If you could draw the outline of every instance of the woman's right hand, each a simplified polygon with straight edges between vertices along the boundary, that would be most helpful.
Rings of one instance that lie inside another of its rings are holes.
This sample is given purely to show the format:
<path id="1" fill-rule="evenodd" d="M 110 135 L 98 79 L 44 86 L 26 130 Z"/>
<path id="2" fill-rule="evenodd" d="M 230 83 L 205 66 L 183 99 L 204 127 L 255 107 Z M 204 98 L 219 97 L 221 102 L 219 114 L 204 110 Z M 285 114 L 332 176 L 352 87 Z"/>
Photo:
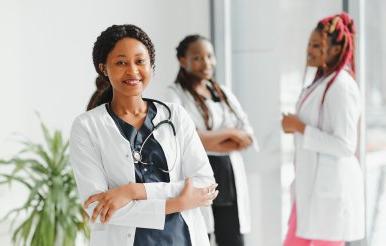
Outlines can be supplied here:
<path id="1" fill-rule="evenodd" d="M 194 187 L 191 179 L 187 178 L 185 182 L 185 185 L 183 189 L 178 197 L 180 204 L 181 211 L 187 210 L 199 207 L 207 206 L 211 205 L 213 200 L 217 197 L 218 193 L 218 190 L 216 190 L 217 184 L 214 184 L 204 188 L 198 188 Z"/>

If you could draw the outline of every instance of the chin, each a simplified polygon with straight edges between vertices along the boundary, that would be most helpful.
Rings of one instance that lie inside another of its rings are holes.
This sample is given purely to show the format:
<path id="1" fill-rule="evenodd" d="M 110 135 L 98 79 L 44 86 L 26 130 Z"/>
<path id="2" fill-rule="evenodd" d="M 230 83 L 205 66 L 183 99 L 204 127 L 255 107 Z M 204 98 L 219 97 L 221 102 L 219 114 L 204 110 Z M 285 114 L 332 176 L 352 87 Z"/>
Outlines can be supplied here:
<path id="1" fill-rule="evenodd" d="M 211 75 L 209 76 L 205 75 L 200 77 L 202 78 L 200 79 L 207 80 L 212 80 L 213 78 L 213 76 Z"/>
<path id="2" fill-rule="evenodd" d="M 125 96 L 126 97 L 134 97 L 142 95 L 143 91 L 141 88 L 141 90 L 139 89 L 135 90 L 133 90 L 127 91 L 129 90 L 121 91 L 121 94 Z"/>
<path id="3" fill-rule="evenodd" d="M 307 62 L 307 66 L 312 67 L 320 67 L 320 64 L 318 64 L 314 62 Z"/>

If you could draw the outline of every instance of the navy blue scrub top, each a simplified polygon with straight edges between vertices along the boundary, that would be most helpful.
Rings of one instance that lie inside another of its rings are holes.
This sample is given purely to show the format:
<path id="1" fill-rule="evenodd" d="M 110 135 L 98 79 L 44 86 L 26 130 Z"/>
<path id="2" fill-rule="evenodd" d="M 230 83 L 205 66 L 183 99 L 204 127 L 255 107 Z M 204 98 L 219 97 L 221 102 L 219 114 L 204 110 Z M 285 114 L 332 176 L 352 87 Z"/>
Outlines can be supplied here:
<path id="1" fill-rule="evenodd" d="M 134 246 L 150 246 L 154 245 L 161 246 L 169 246 L 173 245 L 184 246 L 191 246 L 190 236 L 187 225 L 180 213 L 171 214 L 167 215 L 166 214 L 164 230 L 160 230 L 136 227 Z M 169 182 L 170 182 L 169 174 L 160 170 L 168 170 L 167 161 L 165 155 L 161 146 L 152 134 L 145 144 L 142 150 L 142 154 L 143 162 L 150 163 L 150 165 L 146 165 L 139 163 L 134 164 L 135 166 L 136 183 Z M 131 149 L 139 151 L 144 140 L 150 134 L 154 127 L 152 121 L 157 113 L 157 108 L 152 101 L 147 100 L 148 110 L 144 123 L 138 130 L 134 127 L 117 116 L 106 103 L 106 107 L 109 113 L 126 139 L 131 143 Z M 161 127 L 170 127 L 166 125 Z"/>

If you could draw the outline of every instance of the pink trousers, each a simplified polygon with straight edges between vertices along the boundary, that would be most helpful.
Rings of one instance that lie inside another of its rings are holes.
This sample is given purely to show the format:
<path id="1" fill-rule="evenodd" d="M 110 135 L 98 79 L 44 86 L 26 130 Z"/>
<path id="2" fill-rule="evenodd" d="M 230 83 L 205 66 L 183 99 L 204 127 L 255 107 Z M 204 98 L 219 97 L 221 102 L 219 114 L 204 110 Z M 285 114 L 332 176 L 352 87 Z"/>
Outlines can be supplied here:
<path id="1" fill-rule="evenodd" d="M 287 233 L 286 238 L 284 242 L 284 246 L 344 246 L 346 242 L 342 241 L 332 241 L 316 240 L 300 238 L 296 236 L 297 215 L 296 214 L 296 206 L 295 203 L 292 207 L 291 213 L 289 221 L 289 227 Z"/>

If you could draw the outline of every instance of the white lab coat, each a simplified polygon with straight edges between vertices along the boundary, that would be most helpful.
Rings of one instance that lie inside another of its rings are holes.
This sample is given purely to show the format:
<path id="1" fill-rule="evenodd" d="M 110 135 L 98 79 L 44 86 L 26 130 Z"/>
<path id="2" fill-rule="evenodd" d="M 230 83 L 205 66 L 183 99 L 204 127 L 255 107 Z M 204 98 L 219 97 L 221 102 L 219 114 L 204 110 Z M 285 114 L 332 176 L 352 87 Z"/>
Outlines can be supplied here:
<path id="1" fill-rule="evenodd" d="M 307 93 L 304 89 L 298 103 L 298 116 L 306 125 L 304 135 L 295 133 L 295 180 L 294 185 L 297 214 L 297 236 L 312 239 L 350 241 L 364 238 L 364 185 L 362 173 L 356 154 L 358 134 L 358 124 L 361 112 L 361 98 L 357 83 L 353 79 L 347 71 L 341 71 L 327 93 L 325 98 L 324 105 L 320 108 L 322 97 L 326 86 L 332 75 L 320 81 L 316 88 L 305 101 L 299 109 L 299 103 Z"/>
<path id="2" fill-rule="evenodd" d="M 177 136 L 174 137 L 170 126 L 166 124 L 154 131 L 154 137 L 161 145 L 165 154 L 169 170 L 171 169 L 176 157 L 176 165 L 170 174 L 170 183 L 144 183 L 147 195 L 147 200 L 133 201 L 115 212 L 108 224 L 101 224 L 98 218 L 95 224 L 91 224 L 92 228 L 90 246 L 112 246 L 133 245 L 136 227 L 159 229 L 163 230 L 165 219 L 165 199 L 178 196 L 184 185 L 184 179 L 188 177 L 192 178 L 195 187 L 205 187 L 215 182 L 212 170 L 203 147 L 193 123 L 183 108 L 178 105 L 168 104 L 171 110 L 172 116 L 171 120 L 176 128 Z M 74 172 L 81 202 L 85 201 L 91 195 L 135 181 L 135 169 L 131 152 L 130 144 L 120 133 L 112 118 L 106 109 L 104 104 L 77 117 L 73 124 L 70 139 L 70 159 Z M 198 246 L 209 245 L 208 237 L 205 228 L 205 223 L 199 208 L 181 212 L 189 230 L 192 246 Z M 157 113 L 153 121 L 154 125 L 163 120 L 169 119 L 167 109 L 156 102 Z M 87 212 L 90 216 L 96 204 L 90 206 Z"/>
<path id="3" fill-rule="evenodd" d="M 240 232 L 244 234 L 250 232 L 251 228 L 251 222 L 250 205 L 247 180 L 243 159 L 241 153 L 238 151 L 234 151 L 229 153 L 234 174 L 237 197 L 238 212 L 240 227 Z M 168 87 L 165 99 L 167 101 L 181 104 L 186 110 L 194 121 L 197 129 L 202 130 L 206 130 L 205 122 L 191 94 L 183 89 L 180 85 L 174 83 Z M 246 115 L 237 99 L 230 90 L 223 86 L 222 89 L 228 98 L 230 104 L 236 112 L 240 119 L 240 128 L 249 133 L 253 140 L 254 148 L 257 152 L 258 148 L 257 141 L 254 136 L 253 130 Z M 224 108 L 228 111 L 225 115 L 225 126 L 222 117 L 222 111 L 214 108 L 219 104 L 214 102 L 207 102 L 212 104 L 208 105 L 213 117 L 213 130 L 215 130 L 226 127 L 234 127 L 234 123 L 235 119 L 234 114 L 229 111 L 227 107 Z M 209 208 L 200 208 L 204 216 L 208 232 L 214 232 L 214 226 L 212 210 Z M 215 153 L 207 153 L 210 154 L 217 154 Z"/>

